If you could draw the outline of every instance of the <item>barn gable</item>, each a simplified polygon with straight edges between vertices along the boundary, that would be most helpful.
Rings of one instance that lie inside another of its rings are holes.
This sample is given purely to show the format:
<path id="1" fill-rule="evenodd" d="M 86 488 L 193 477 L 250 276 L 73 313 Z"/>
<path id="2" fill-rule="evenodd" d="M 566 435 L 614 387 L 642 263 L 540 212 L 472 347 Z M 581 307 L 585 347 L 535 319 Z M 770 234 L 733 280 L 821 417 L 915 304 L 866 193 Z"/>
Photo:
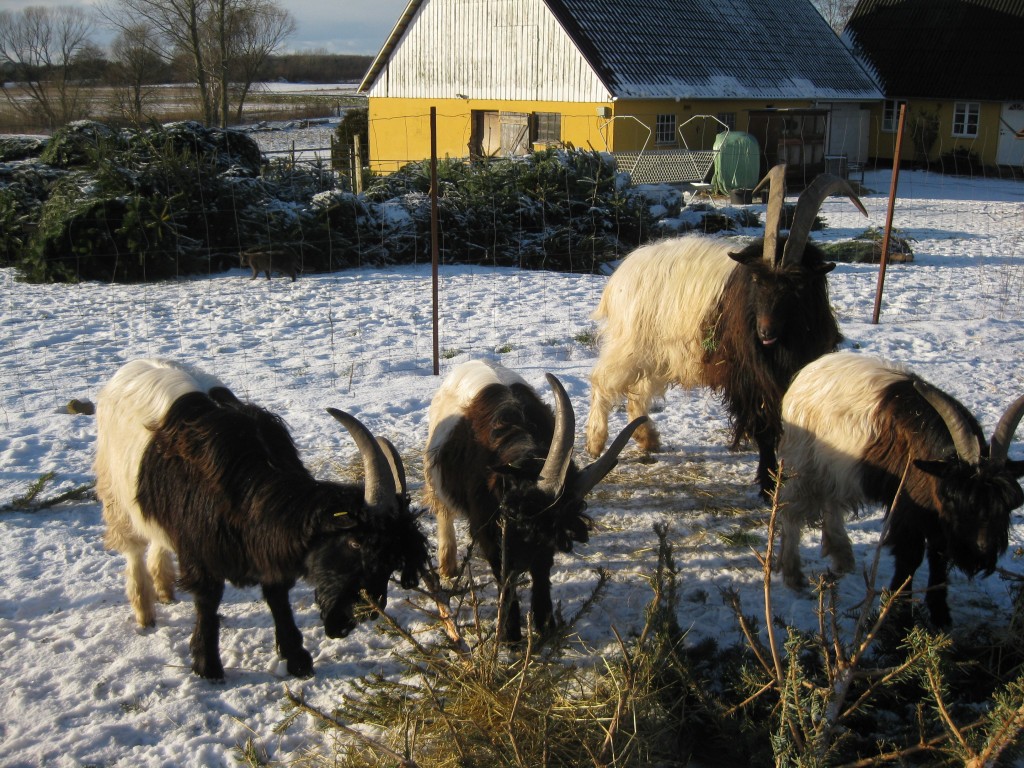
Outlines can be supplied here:
<path id="1" fill-rule="evenodd" d="M 808 0 L 642 0 L 412 0 L 359 87 L 371 97 L 495 98 L 517 100 L 588 102 L 618 99 L 773 99 L 868 100 L 881 97 L 872 78 L 843 45 Z"/>

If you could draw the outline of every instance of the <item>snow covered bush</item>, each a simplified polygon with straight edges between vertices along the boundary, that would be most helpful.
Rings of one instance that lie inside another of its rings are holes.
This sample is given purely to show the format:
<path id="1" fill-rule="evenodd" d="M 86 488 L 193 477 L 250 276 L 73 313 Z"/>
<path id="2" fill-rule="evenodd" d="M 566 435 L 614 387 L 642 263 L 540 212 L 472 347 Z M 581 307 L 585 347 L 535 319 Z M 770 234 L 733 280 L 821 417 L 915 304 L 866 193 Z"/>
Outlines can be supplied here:
<path id="1" fill-rule="evenodd" d="M 381 266 L 422 262 L 431 258 L 431 215 L 429 163 L 411 163 L 392 175 L 372 178 L 361 196 L 352 193 L 349 179 L 326 167 L 297 163 L 292 159 L 266 160 L 249 134 L 182 122 L 136 130 L 117 130 L 96 122 L 78 121 L 58 130 L 36 158 L 0 161 L 0 263 L 16 266 L 20 278 L 32 282 L 98 280 L 128 283 L 237 268 L 238 252 L 254 248 L 288 249 L 307 272 L 328 271 L 349 266 Z M 524 158 L 469 162 L 447 159 L 439 162 L 439 244 L 442 262 L 593 272 L 649 239 L 672 233 L 656 224 L 661 219 L 679 216 L 683 195 L 670 189 L 652 199 L 649 189 L 628 187 L 608 154 L 567 148 L 538 151 Z M 678 220 L 676 229 L 735 228 L 707 218 L 725 216 L 720 210 Z"/>

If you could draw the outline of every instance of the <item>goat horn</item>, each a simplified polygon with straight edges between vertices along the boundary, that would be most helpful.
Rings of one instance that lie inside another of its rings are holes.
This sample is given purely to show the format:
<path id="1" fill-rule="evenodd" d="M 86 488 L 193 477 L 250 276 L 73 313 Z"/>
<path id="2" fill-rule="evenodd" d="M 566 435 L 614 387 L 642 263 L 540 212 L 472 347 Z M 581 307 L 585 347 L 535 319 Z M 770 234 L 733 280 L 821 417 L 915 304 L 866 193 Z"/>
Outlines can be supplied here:
<path id="1" fill-rule="evenodd" d="M 629 423 L 616 438 L 609 447 L 609 449 L 596 460 L 581 471 L 577 486 L 577 495 L 582 499 L 612 470 L 617 463 L 617 458 L 639 426 L 650 419 L 646 416 L 640 416 Z"/>
<path id="2" fill-rule="evenodd" d="M 570 462 L 575 435 L 575 415 L 570 401 L 560 381 L 553 374 L 545 373 L 546 378 L 553 391 L 556 403 L 554 432 L 549 450 L 538 481 L 538 487 L 557 497 L 562 491 Z"/>
<path id="3" fill-rule="evenodd" d="M 814 179 L 801 194 L 797 202 L 788 238 L 784 247 L 782 264 L 798 265 L 802 259 L 813 223 L 826 197 L 835 192 L 844 192 L 859 210 L 867 217 L 868 213 L 854 190 L 846 180 L 831 174 L 821 174 Z"/>
<path id="4" fill-rule="evenodd" d="M 381 447 L 372 434 L 359 420 L 347 413 L 333 408 L 327 408 L 327 412 L 345 427 L 355 442 L 362 456 L 365 477 L 364 484 L 364 499 L 368 508 L 373 509 L 393 508 L 396 491 L 395 476 Z"/>
<path id="5" fill-rule="evenodd" d="M 1009 445 L 1024 414 L 1024 396 L 1021 396 L 1009 407 L 1000 420 L 992 436 L 990 446 L 990 455 L 991 459 L 1001 464 L 1007 461 Z"/>
<path id="6" fill-rule="evenodd" d="M 943 420 L 952 437 L 957 454 L 961 459 L 972 466 L 977 466 L 980 462 L 981 455 L 979 442 L 970 424 L 961 411 L 949 396 L 921 380 L 914 380 L 914 387 L 932 406 Z"/>
<path id="7" fill-rule="evenodd" d="M 403 464 L 399 453 L 391 441 L 383 437 L 377 437 L 376 439 L 383 451 L 384 455 L 390 466 L 399 493 L 403 495 L 407 494 L 407 486 L 406 477 Z"/>
<path id="8" fill-rule="evenodd" d="M 771 169 L 752 191 L 752 195 L 757 193 L 767 182 L 769 186 L 769 197 L 766 215 L 763 254 L 764 260 L 769 267 L 774 269 L 776 264 L 778 236 L 780 227 L 785 196 L 785 164 L 778 164 Z"/>

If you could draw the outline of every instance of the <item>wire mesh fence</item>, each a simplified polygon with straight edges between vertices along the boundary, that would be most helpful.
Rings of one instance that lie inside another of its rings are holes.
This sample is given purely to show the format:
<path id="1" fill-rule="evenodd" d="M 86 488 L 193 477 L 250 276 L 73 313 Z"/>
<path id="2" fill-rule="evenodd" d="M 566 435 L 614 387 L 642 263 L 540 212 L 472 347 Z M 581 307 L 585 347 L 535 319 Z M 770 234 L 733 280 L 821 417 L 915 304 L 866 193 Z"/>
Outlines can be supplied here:
<path id="1" fill-rule="evenodd" d="M 285 157 L 251 177 L 197 164 L 188 172 L 227 180 L 216 196 L 191 200 L 202 219 L 199 236 L 170 227 L 164 230 L 172 263 L 160 282 L 145 281 L 127 288 L 90 280 L 74 286 L 38 285 L 23 291 L 14 268 L 3 268 L 3 386 L 23 408 L 57 407 L 75 383 L 58 380 L 60 356 L 95 349 L 97 355 L 143 354 L 194 357 L 236 356 L 252 374 L 251 386 L 285 390 L 323 384 L 343 392 L 397 372 L 430 370 L 432 348 L 429 228 L 423 218 L 427 203 L 423 187 L 402 189 L 393 196 L 355 196 L 323 158 L 307 159 L 306 150 L 322 151 L 326 144 L 307 144 L 293 131 L 267 131 L 260 150 Z M 591 318 L 606 277 L 594 265 L 611 267 L 633 247 L 626 241 L 597 260 L 572 230 L 584 221 L 596 231 L 619 232 L 625 222 L 562 181 L 545 187 L 543 201 L 511 175 L 497 188 L 483 191 L 488 204 L 465 207 L 441 219 L 440 352 L 443 361 L 454 361 L 469 354 L 499 356 L 515 367 L 540 356 L 585 360 L 595 354 L 595 326 Z M 952 327 L 1021 320 L 1024 310 L 1024 186 L 1012 180 L 915 170 L 901 173 L 893 226 L 913 245 L 914 261 L 889 267 L 882 302 L 881 324 L 946 324 Z M 674 236 L 707 216 L 742 222 L 727 236 L 756 237 L 760 230 L 739 213 L 764 217 L 763 204 L 735 205 L 722 197 L 696 204 L 672 184 L 628 188 L 651 214 L 646 239 Z M 827 200 L 820 213 L 825 226 L 811 236 L 821 242 L 842 241 L 884 225 L 891 170 L 868 167 L 864 175 L 863 198 L 870 215 L 867 220 L 840 196 Z M 876 290 L 877 264 L 842 264 L 830 275 L 831 297 L 845 333 L 854 340 L 869 317 Z M 238 264 L 239 249 L 283 246 L 298 250 L 309 261 L 297 283 L 279 279 L 251 281 Z M 70 245 L 105 241 L 91 233 L 110 231 L 125 220 L 102 215 L 84 218 Z M 460 178 L 441 188 L 453 201 L 480 194 L 479 182 Z M 453 235 L 469 218 L 483 238 L 473 251 Z M 501 260 L 493 244 L 499 239 L 531 256 Z M 279 354 L 295 336 L 303 339 L 301 356 Z M 389 329 L 384 343 L 362 333 L 368 325 Z M 151 199 L 191 193 L 172 188 L 154 189 Z M 71 250 L 54 256 L 72 265 L 86 255 Z M 522 263 L 532 267 L 558 266 L 557 272 L 509 269 Z M 572 210 L 578 217 L 556 222 L 553 210 Z M 132 260 L 134 252 L 110 251 L 109 260 Z M 376 296 L 371 307 L 350 297 Z M 146 214 L 159 221 L 163 210 L 151 207 Z M 302 166 L 298 174 L 274 166 Z M 195 253 L 206 270 L 193 270 Z M 525 201 L 529 211 L 510 208 Z M 39 346 L 40 332 L 51 341 Z"/>

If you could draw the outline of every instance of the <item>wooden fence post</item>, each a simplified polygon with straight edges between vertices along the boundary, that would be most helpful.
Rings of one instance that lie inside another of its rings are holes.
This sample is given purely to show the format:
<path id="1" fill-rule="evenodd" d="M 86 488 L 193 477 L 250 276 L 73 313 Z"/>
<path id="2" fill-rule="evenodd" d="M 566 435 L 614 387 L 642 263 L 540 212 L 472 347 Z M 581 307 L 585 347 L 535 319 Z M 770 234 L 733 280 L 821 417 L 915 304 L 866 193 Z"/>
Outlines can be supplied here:
<path id="1" fill-rule="evenodd" d="M 354 134 L 354 161 L 353 178 L 354 190 L 357 195 L 362 193 L 362 177 L 361 172 L 362 166 L 360 142 L 360 138 L 358 134 Z"/>
<path id="2" fill-rule="evenodd" d="M 906 103 L 900 106 L 897 134 L 893 162 L 893 168 L 886 222 L 883 237 L 875 301 L 872 319 L 872 324 L 878 324 L 880 312 L 883 287 L 887 263 L 895 201 L 897 192 L 901 151 L 905 119 Z"/>
<path id="3" fill-rule="evenodd" d="M 438 299 L 439 289 L 438 200 L 437 162 L 436 133 L 436 107 L 431 106 L 430 111 L 430 183 L 432 282 L 433 328 L 433 372 L 435 376 L 439 375 L 439 303 Z"/>

